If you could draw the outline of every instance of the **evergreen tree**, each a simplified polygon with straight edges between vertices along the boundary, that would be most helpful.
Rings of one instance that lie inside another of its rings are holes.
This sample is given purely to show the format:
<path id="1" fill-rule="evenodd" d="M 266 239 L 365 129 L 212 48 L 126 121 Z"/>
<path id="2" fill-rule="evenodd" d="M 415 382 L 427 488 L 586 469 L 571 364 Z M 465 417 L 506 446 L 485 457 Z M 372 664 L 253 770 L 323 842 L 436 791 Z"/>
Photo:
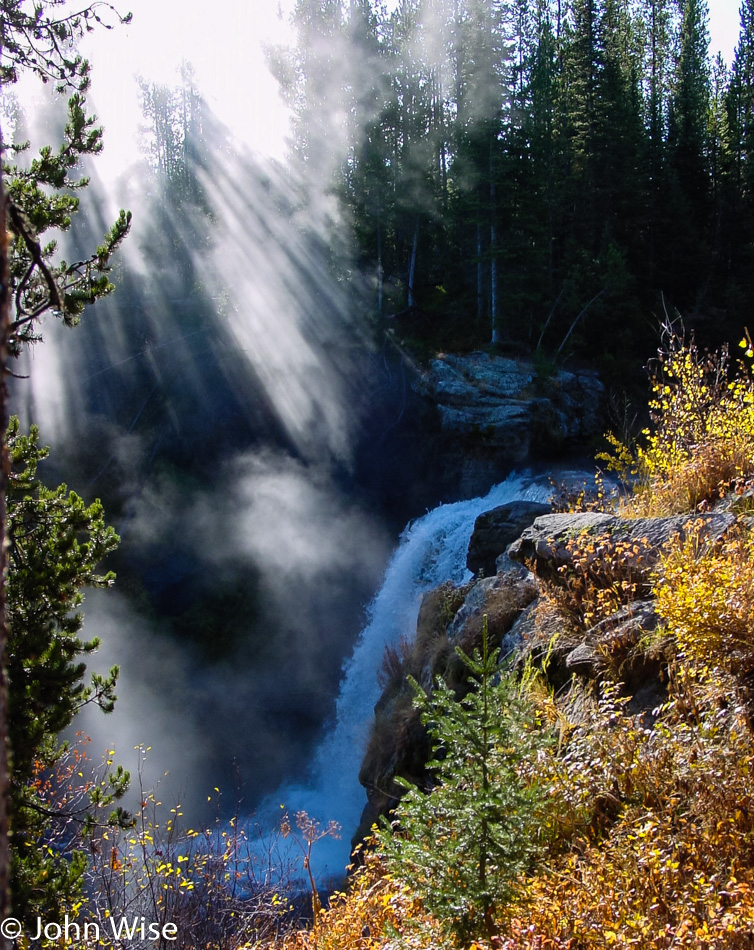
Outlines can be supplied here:
<path id="1" fill-rule="evenodd" d="M 706 132 L 710 90 L 708 12 L 706 0 L 684 0 L 681 28 L 680 51 L 674 93 L 672 98 L 669 127 L 669 137 L 674 167 L 684 194 L 691 203 L 697 205 L 697 212 L 702 215 L 709 190 Z"/>
<path id="2" fill-rule="evenodd" d="M 9 730 L 11 754 L 12 903 L 14 914 L 24 921 L 60 919 L 81 896 L 86 859 L 78 852 L 60 853 L 47 845 L 56 826 L 73 820 L 79 831 L 86 826 L 92 802 L 86 794 L 75 815 L 67 809 L 53 810 L 40 794 L 40 777 L 53 772 L 68 748 L 59 738 L 82 707 L 93 702 L 107 712 L 113 709 L 118 668 L 112 668 L 107 676 L 92 673 L 90 685 L 84 684 L 85 664 L 82 660 L 98 648 L 99 640 L 81 641 L 83 589 L 111 586 L 114 574 L 97 572 L 99 563 L 117 547 L 118 537 L 105 525 L 99 501 L 88 506 L 64 485 L 50 491 L 37 478 L 37 464 L 46 458 L 49 450 L 40 447 L 35 426 L 28 437 L 20 434 L 18 420 L 13 418 L 6 437 L 11 467 L 7 499 L 9 548 L 7 590 L 8 646 L 7 658 Z M 97 807 L 106 807 L 125 793 L 129 775 L 120 768 L 113 775 L 106 800 L 96 795 Z M 110 820 L 122 824 L 128 817 L 116 809 Z"/>
<path id="3" fill-rule="evenodd" d="M 193 67 L 185 61 L 180 70 L 181 83 L 174 88 L 140 79 L 142 113 L 148 124 L 142 130 L 145 134 L 142 140 L 149 162 L 170 198 L 177 201 L 197 199 L 201 193 L 196 173 L 203 156 L 204 139 L 201 97 L 195 86 Z"/>
<path id="4" fill-rule="evenodd" d="M 69 264 L 64 260 L 52 262 L 58 244 L 54 238 L 44 245 L 40 239 L 50 231 L 68 231 L 80 201 L 75 192 L 87 187 L 88 177 L 71 177 L 84 156 L 97 154 L 102 149 L 102 130 L 94 125 L 95 119 L 86 113 L 86 102 L 81 92 L 77 92 L 68 100 L 68 120 L 64 130 L 64 139 L 56 151 L 46 145 L 26 168 L 4 161 L 3 172 L 8 202 L 7 213 L 12 242 L 9 248 L 9 264 L 11 295 L 8 347 L 11 355 L 18 355 L 24 345 L 42 340 L 38 328 L 42 317 L 51 310 L 71 327 L 77 323 L 86 306 L 109 294 L 114 288 L 108 277 L 111 256 L 124 239 L 130 227 L 130 213 L 123 211 L 96 251 L 87 259 Z M 26 145 L 4 145 L 7 152 L 17 153 L 26 151 Z"/>
<path id="5" fill-rule="evenodd" d="M 684 0 L 680 39 L 680 48 L 669 118 L 669 155 L 675 189 L 671 228 L 674 238 L 669 246 L 670 254 L 667 268 L 674 292 L 681 296 L 683 286 L 699 287 L 699 275 L 708 272 L 709 248 L 706 240 L 710 217 L 710 180 L 708 140 L 710 89 L 708 14 L 706 0 Z M 670 241 L 670 234 L 665 234 L 666 241 Z M 687 296 L 683 303 L 691 303 Z"/>
<path id="6" fill-rule="evenodd" d="M 43 149 L 19 189 L 13 186 L 13 171 L 5 164 L 9 144 L 0 128 L 0 431 L 4 432 L 8 415 L 6 379 L 8 356 L 16 352 L 23 341 L 38 338 L 34 326 L 48 309 L 60 314 L 67 323 L 75 322 L 85 305 L 112 290 L 106 275 L 109 256 L 128 231 L 130 218 L 124 212 L 91 257 L 71 265 L 50 263 L 56 247 L 53 241 L 41 247 L 38 236 L 50 227 L 67 228 L 78 199 L 62 193 L 74 186 L 83 187 L 85 180 L 73 181 L 67 176 L 82 154 L 99 150 L 101 143 L 85 113 L 83 96 L 89 82 L 89 66 L 75 51 L 75 40 L 109 14 L 125 23 L 108 3 L 98 3 L 75 13 L 55 15 L 63 0 L 41 0 L 30 8 L 21 0 L 0 0 L 0 84 L 14 83 L 22 72 L 34 73 L 44 81 L 53 80 L 59 88 L 76 90 L 69 104 L 69 119 L 63 144 L 56 154 L 51 147 Z M 8 820 L 9 773 L 7 757 L 8 729 L 8 693 L 4 669 L 8 638 L 6 599 L 7 514 L 5 504 L 8 475 L 7 447 L 3 444 L 0 472 L 0 918 L 9 913 L 10 863 Z M 0 947 L 8 946 L 8 939 L 1 936 Z"/>
<path id="7" fill-rule="evenodd" d="M 566 49 L 564 93 L 566 97 L 565 107 L 568 121 L 570 197 L 573 203 L 571 227 L 578 243 L 586 247 L 590 256 L 595 254 L 598 234 L 596 191 L 596 151 L 598 86 L 601 63 L 598 39 L 599 18 L 596 0 L 574 0 L 572 16 Z"/>
<path id="8" fill-rule="evenodd" d="M 454 159 L 452 173 L 458 192 L 457 214 L 476 263 L 477 317 L 486 307 L 492 343 L 498 343 L 509 334 L 501 303 L 502 257 L 500 189 L 503 170 L 503 130 L 510 120 L 512 74 L 508 68 L 512 48 L 506 33 L 506 6 L 494 0 L 467 0 L 458 6 L 456 63 L 461 72 L 454 77 L 458 97 Z"/>
<path id="9" fill-rule="evenodd" d="M 662 243 L 661 232 L 664 228 L 663 216 L 665 199 L 668 189 L 667 144 L 672 78 L 676 60 L 677 7 L 673 0 L 644 0 L 642 11 L 645 27 L 644 78 L 648 141 L 649 204 L 647 226 L 647 267 L 650 283 L 655 281 L 659 247 Z"/>
<path id="10" fill-rule="evenodd" d="M 348 20 L 348 33 L 350 47 L 357 70 L 356 81 L 352 84 L 349 106 L 349 148 L 343 179 L 343 197 L 352 214 L 357 247 L 355 256 L 365 270 L 374 274 L 376 287 L 376 310 L 382 315 L 385 257 L 393 220 L 393 203 L 390 182 L 389 141 L 385 123 L 389 82 L 385 52 L 378 35 L 379 23 L 367 0 L 352 0 Z"/>
<path id="11" fill-rule="evenodd" d="M 720 254 L 722 238 L 722 227 L 726 212 L 726 186 L 731 162 L 730 147 L 730 136 L 726 103 L 729 81 L 728 70 L 720 53 L 718 53 L 712 65 L 710 102 L 707 133 L 712 207 L 714 215 L 713 248 L 716 257 Z"/>
<path id="12" fill-rule="evenodd" d="M 728 237 L 729 257 L 735 272 L 745 275 L 745 283 L 752 287 L 750 277 L 752 254 L 754 250 L 754 141 L 754 0 L 743 0 L 740 7 L 741 29 L 734 56 L 726 99 L 726 113 L 728 140 L 730 192 L 727 205 L 726 228 L 730 232 Z"/>
<path id="13" fill-rule="evenodd" d="M 527 190 L 529 194 L 538 196 L 541 210 L 535 216 L 542 226 L 546 221 L 546 234 L 540 252 L 546 261 L 547 298 L 551 303 L 555 298 L 557 258 L 556 236 L 559 231 L 558 184 L 562 177 L 562 139 L 557 136 L 558 106 L 559 56 L 557 36 L 547 0 L 538 0 L 535 17 L 535 34 L 531 52 L 530 87 L 531 109 L 528 127 L 524 133 L 524 140 L 530 142 L 531 163 L 536 179 L 535 188 Z"/>
<path id="14" fill-rule="evenodd" d="M 728 96 L 728 116 L 733 154 L 735 179 L 738 196 L 742 198 L 749 198 L 754 190 L 754 0 L 743 0 L 740 9 L 741 27 L 739 39 L 735 50 Z"/>
<path id="15" fill-rule="evenodd" d="M 417 704 L 432 741 L 431 784 L 425 792 L 400 779 L 407 792 L 396 809 L 394 824 L 380 833 L 380 844 L 389 865 L 411 886 L 430 912 L 436 913 L 466 943 L 476 934 L 493 935 L 495 911 L 512 895 L 516 876 L 529 868 L 539 848 L 538 836 L 544 805 L 544 790 L 522 778 L 521 767 L 546 740 L 535 727 L 534 715 L 511 674 L 498 668 L 498 650 L 489 650 L 485 616 L 482 651 L 471 657 L 456 649 L 475 687 L 460 701 L 440 678 L 429 696 L 413 681 Z"/>

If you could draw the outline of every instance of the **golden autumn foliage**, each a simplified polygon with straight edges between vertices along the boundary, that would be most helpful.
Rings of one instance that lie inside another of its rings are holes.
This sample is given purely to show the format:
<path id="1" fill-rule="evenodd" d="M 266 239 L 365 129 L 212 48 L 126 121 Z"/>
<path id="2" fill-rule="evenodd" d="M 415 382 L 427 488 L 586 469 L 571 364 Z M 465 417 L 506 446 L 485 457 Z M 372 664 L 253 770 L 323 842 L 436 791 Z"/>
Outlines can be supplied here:
<path id="1" fill-rule="evenodd" d="M 754 349 L 748 329 L 739 345 L 744 354 L 732 379 L 727 347 L 714 354 L 700 352 L 695 344 L 686 342 L 666 326 L 666 347 L 660 351 L 652 372 L 649 404 L 652 426 L 642 431 L 643 441 L 635 447 L 628 446 L 611 433 L 606 436 L 612 450 L 599 456 L 612 470 L 633 483 L 634 493 L 624 501 L 625 513 L 650 516 L 689 511 L 726 493 L 735 481 L 754 472 L 754 383 L 751 368 Z"/>
<path id="2" fill-rule="evenodd" d="M 371 950 L 378 947 L 387 948 L 386 939 L 390 936 L 397 937 L 408 928 L 418 925 L 423 916 L 420 905 L 408 896 L 406 888 L 400 883 L 387 875 L 383 863 L 375 853 L 366 853 L 362 864 L 352 873 L 347 893 L 337 893 L 331 898 L 330 907 L 319 915 L 316 925 L 308 929 L 290 932 L 278 946 L 283 950 L 338 950 L 345 947 L 355 950 Z"/>
<path id="3" fill-rule="evenodd" d="M 661 573 L 656 588 L 657 608 L 660 615 L 673 632 L 681 654 L 696 669 L 715 667 L 746 675 L 754 669 L 754 536 L 741 530 L 715 549 L 703 544 L 694 534 L 683 542 L 679 542 L 663 560 Z"/>

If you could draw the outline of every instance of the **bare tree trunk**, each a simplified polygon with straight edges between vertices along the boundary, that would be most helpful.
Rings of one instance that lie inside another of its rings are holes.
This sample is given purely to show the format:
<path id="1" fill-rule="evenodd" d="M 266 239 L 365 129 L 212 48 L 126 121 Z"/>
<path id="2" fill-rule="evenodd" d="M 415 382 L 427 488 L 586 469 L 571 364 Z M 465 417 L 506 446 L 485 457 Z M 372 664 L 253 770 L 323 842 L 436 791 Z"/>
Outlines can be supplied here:
<path id="1" fill-rule="evenodd" d="M 414 234 L 411 257 L 410 262 L 408 278 L 408 307 L 415 307 L 414 284 L 417 253 L 419 229 L 419 222 L 417 218 Z"/>
<path id="2" fill-rule="evenodd" d="M 5 437 L 8 420 L 8 397 L 6 381 L 6 373 L 10 316 L 9 265 L 7 221 L 7 205 L 2 172 L 0 169 L 0 424 L 2 428 L 0 466 L 0 919 L 6 918 L 10 912 L 10 847 L 9 824 L 9 789 L 10 783 L 8 753 L 8 694 L 6 668 L 7 630 L 6 597 L 7 548 L 7 526 L 6 493 L 9 476 L 9 461 Z M 0 939 L 0 950 L 8 950 L 12 942 L 3 935 Z M 0 156 L 2 156 L 2 135 L 0 131 Z"/>
<path id="3" fill-rule="evenodd" d="M 483 273 L 482 250 L 482 231 L 481 224 L 477 223 L 477 318 L 481 321 L 484 309 L 483 288 Z"/>
<path id="4" fill-rule="evenodd" d="M 490 228 L 491 261 L 490 280 L 491 304 L 491 318 L 492 330 L 491 343 L 499 343 L 501 340 L 501 333 L 499 325 L 498 304 L 498 285 L 497 258 L 495 253 L 496 243 L 496 236 L 494 223 L 491 223 Z"/>
<path id="5" fill-rule="evenodd" d="M 491 268 L 490 272 L 491 294 L 491 325 L 492 329 L 491 340 L 493 344 L 500 342 L 502 336 L 499 325 L 498 304 L 498 278 L 496 246 L 495 216 L 496 212 L 496 196 L 495 171 L 491 146 L 490 153 L 490 256 Z"/>
<path id="6" fill-rule="evenodd" d="M 381 316 L 383 312 L 383 274 L 382 251 L 381 223 L 378 217 L 377 230 L 377 269 L 378 291 L 378 314 Z"/>

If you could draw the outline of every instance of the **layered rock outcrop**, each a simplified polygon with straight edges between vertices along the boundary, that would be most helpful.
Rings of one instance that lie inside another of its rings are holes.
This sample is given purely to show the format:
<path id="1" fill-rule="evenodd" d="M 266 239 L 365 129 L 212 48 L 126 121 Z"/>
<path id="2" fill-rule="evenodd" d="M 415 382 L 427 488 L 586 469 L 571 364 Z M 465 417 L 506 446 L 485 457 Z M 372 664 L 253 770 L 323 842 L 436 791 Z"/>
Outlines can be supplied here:
<path id="1" fill-rule="evenodd" d="M 604 387 L 595 371 L 539 373 L 533 363 L 477 352 L 465 356 L 445 355 L 431 361 L 429 367 L 414 384 L 415 388 L 438 412 L 441 436 L 446 439 L 445 466 L 456 473 L 459 492 L 474 493 L 500 475 L 501 471 L 536 456 L 549 456 L 583 445 L 603 431 Z"/>
<path id="2" fill-rule="evenodd" d="M 693 532 L 701 544 L 716 544 L 749 515 L 723 503 L 711 512 L 662 518 L 625 518 L 612 514 L 592 512 L 539 515 L 509 544 L 509 532 L 526 510 L 515 503 L 480 516 L 470 547 L 470 563 L 487 565 L 497 545 L 496 574 L 479 577 L 460 588 L 447 584 L 425 595 L 419 617 L 417 642 L 406 646 L 392 669 L 391 679 L 377 707 L 375 727 L 359 776 L 369 799 L 359 834 L 365 834 L 374 820 L 394 807 L 402 790 L 393 781 L 399 775 L 420 783 L 428 750 L 425 732 L 412 705 L 413 692 L 406 681 L 410 675 L 427 690 L 439 674 L 462 696 L 467 688 L 455 647 L 469 653 L 480 645 L 483 617 L 487 617 L 490 641 L 510 661 L 520 664 L 547 658 L 547 677 L 555 687 L 565 684 L 574 676 L 597 680 L 605 676 L 620 681 L 632 699 L 629 709 L 650 719 L 665 695 L 665 658 L 660 648 L 647 647 L 648 639 L 659 623 L 651 593 L 651 579 L 663 552 L 677 538 L 683 539 Z M 589 625 L 568 606 L 574 572 L 596 577 L 607 567 L 619 576 L 632 578 L 624 599 Z M 490 526 L 502 526 L 497 537 Z"/>
<path id="3" fill-rule="evenodd" d="M 716 511 L 703 514 L 694 513 L 661 518 L 624 518 L 607 513 L 585 512 L 562 514 L 548 514 L 538 517 L 508 549 L 508 556 L 523 563 L 532 564 L 538 576 L 553 579 L 561 572 L 573 566 L 573 540 L 584 535 L 608 540 L 614 546 L 621 545 L 621 558 L 644 576 L 653 569 L 666 546 L 675 536 L 684 540 L 692 528 L 701 541 L 716 541 L 736 522 L 736 516 L 730 512 Z M 599 558 L 602 554 L 597 550 L 594 558 Z"/>

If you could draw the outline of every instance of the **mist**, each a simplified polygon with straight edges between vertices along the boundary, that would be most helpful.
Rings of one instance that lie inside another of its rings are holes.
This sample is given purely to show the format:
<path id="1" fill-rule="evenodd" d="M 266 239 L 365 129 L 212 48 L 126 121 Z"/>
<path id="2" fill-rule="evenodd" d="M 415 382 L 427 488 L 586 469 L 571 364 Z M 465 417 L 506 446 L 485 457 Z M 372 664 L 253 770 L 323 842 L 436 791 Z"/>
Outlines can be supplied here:
<path id="1" fill-rule="evenodd" d="M 315 188 L 305 165 L 281 161 L 276 144 L 265 155 L 216 115 L 196 70 L 190 88 L 199 118 L 175 153 L 191 157 L 172 177 L 156 170 L 150 156 L 154 129 L 142 114 L 140 141 L 108 164 L 97 157 L 84 169 L 91 181 L 62 252 L 70 259 L 96 244 L 120 205 L 133 210 L 134 226 L 114 267 L 115 294 L 84 315 L 81 326 L 70 332 L 50 317 L 41 325 L 44 342 L 24 355 L 11 406 L 25 424 L 37 423 L 52 455 L 39 471 L 47 485 L 64 481 L 88 500 L 99 496 L 122 541 L 111 565 L 119 576 L 114 590 L 89 592 L 86 599 L 84 636 L 102 638 L 102 649 L 87 664 L 97 671 L 120 665 L 117 709 L 109 716 L 87 708 L 73 726 L 92 737 L 91 756 L 114 748 L 116 761 L 133 770 L 141 758 L 135 747 L 150 747 L 140 782 L 148 788 L 159 782 L 161 799 L 181 803 L 188 823 L 203 820 L 209 791 L 220 786 L 229 814 L 240 799 L 249 817 L 265 794 L 305 773 L 313 749 L 333 718 L 343 663 L 351 651 L 394 542 L 380 509 L 352 480 L 360 446 L 374 434 L 370 416 L 376 359 L 360 315 L 365 284 L 349 271 L 347 229 L 325 180 Z M 63 102 L 36 98 L 26 124 L 35 145 L 53 140 Z M 181 73 L 157 76 L 175 96 L 181 95 Z M 320 173 L 335 156 L 336 144 L 318 156 Z M 140 87 L 124 83 L 120 95 L 138 97 Z M 129 804 L 139 803 L 135 781 Z M 142 83 L 157 83 L 142 71 Z"/>
<path id="2" fill-rule="evenodd" d="M 361 607 L 380 578 L 387 550 L 385 534 L 374 520 L 346 502 L 327 476 L 277 454 L 241 454 L 229 462 L 218 491 L 179 492 L 169 483 L 150 484 L 132 503 L 122 544 L 131 557 L 151 566 L 139 598 L 120 591 L 95 592 L 86 598 L 86 632 L 102 637 L 103 646 L 90 665 L 101 669 L 117 662 L 122 668 L 116 712 L 106 717 L 91 709 L 77 726 L 93 737 L 93 748 L 116 748 L 127 767 L 135 745 L 151 745 L 145 780 L 148 788 L 168 770 L 161 795 L 175 797 L 196 820 L 212 787 L 221 785 L 231 808 L 238 774 L 243 801 L 251 814 L 258 799 L 304 766 L 311 747 L 334 710 L 342 661 L 361 622 Z"/>

